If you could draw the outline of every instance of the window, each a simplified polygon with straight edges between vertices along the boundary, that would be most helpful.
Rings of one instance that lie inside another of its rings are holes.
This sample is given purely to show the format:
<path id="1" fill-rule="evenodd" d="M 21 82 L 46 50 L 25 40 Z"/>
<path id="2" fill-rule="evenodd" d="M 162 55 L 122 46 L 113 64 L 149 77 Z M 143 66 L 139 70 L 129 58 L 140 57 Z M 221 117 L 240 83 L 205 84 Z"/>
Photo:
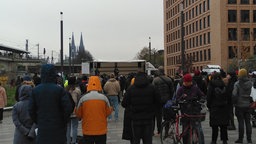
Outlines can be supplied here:
<path id="1" fill-rule="evenodd" d="M 210 15 L 208 15 L 207 18 L 208 27 L 210 27 Z"/>
<path id="2" fill-rule="evenodd" d="M 253 22 L 256 22 L 256 10 L 253 10 Z"/>
<path id="3" fill-rule="evenodd" d="M 209 48 L 208 51 L 208 60 L 211 60 L 211 52 Z"/>
<path id="4" fill-rule="evenodd" d="M 205 12 L 206 4 L 205 0 L 203 3 L 203 12 Z"/>
<path id="5" fill-rule="evenodd" d="M 228 0 L 228 4 L 236 4 L 237 2 L 237 0 Z"/>
<path id="6" fill-rule="evenodd" d="M 206 28 L 206 17 L 204 17 L 203 20 L 203 28 Z"/>
<path id="7" fill-rule="evenodd" d="M 241 4 L 249 4 L 249 0 L 241 0 Z"/>
<path id="8" fill-rule="evenodd" d="M 202 19 L 200 19 L 199 26 L 199 30 L 202 30 Z"/>
<path id="9" fill-rule="evenodd" d="M 228 22 L 237 22 L 237 11 L 235 10 L 228 10 Z"/>
<path id="10" fill-rule="evenodd" d="M 201 50 L 200 52 L 200 60 L 198 61 L 202 61 L 202 55 L 203 55 Z"/>
<path id="11" fill-rule="evenodd" d="M 256 28 L 253 29 L 253 35 L 252 33 L 253 37 L 253 41 L 256 41 Z"/>
<path id="12" fill-rule="evenodd" d="M 206 44 L 206 34 L 205 32 L 203 37 L 204 45 Z"/>
<path id="13" fill-rule="evenodd" d="M 249 16 L 250 18 L 249 14 L 249 10 L 241 10 L 241 22 L 249 22 Z"/>
<path id="14" fill-rule="evenodd" d="M 201 7 L 202 9 L 202 4 L 200 2 L 199 7 L 199 14 L 203 13 L 202 12 L 201 9 L 202 11 Z"/>
<path id="15" fill-rule="evenodd" d="M 253 51 L 254 49 L 253 54 L 256 55 L 256 43 L 253 47 Z"/>
<path id="16" fill-rule="evenodd" d="M 253 0 L 253 4 L 256 4 L 256 0 Z"/>
<path id="17" fill-rule="evenodd" d="M 210 32 L 207 33 L 208 37 L 208 43 L 209 45 L 211 41 Z"/>
<path id="18" fill-rule="evenodd" d="M 199 39 L 200 41 L 200 46 L 202 46 L 202 35 L 201 34 Z"/>
<path id="19" fill-rule="evenodd" d="M 198 31 L 198 21 L 196 21 L 196 31 Z"/>
<path id="20" fill-rule="evenodd" d="M 250 28 L 242 28 L 241 31 L 241 36 L 242 40 L 247 41 L 251 40 L 250 39 Z"/>
<path id="21" fill-rule="evenodd" d="M 207 10 L 210 10 L 210 0 L 207 0 Z"/>
<path id="22" fill-rule="evenodd" d="M 233 41 L 237 40 L 237 29 L 235 28 L 229 28 L 228 31 L 228 39 L 229 41 Z"/>
<path id="23" fill-rule="evenodd" d="M 207 57 L 206 50 L 204 50 L 204 61 L 206 61 Z"/>
<path id="24" fill-rule="evenodd" d="M 228 46 L 228 58 L 231 59 L 236 57 L 237 50 L 236 46 Z"/>
<path id="25" fill-rule="evenodd" d="M 198 36 L 196 36 L 196 47 L 198 47 Z"/>

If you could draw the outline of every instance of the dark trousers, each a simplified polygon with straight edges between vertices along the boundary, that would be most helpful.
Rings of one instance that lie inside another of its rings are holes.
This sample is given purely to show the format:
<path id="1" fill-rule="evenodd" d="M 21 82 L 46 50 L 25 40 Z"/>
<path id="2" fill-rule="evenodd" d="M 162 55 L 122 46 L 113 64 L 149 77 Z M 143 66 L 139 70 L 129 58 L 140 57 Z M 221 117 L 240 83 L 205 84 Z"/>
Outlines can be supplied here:
<path id="1" fill-rule="evenodd" d="M 152 144 L 152 135 L 153 121 L 144 123 L 141 123 L 139 124 L 133 121 L 132 122 L 132 126 L 133 140 L 133 144 L 140 144 L 140 141 L 142 138 L 143 144 Z"/>
<path id="2" fill-rule="evenodd" d="M 154 134 L 155 126 L 155 122 L 157 125 L 157 133 L 161 134 L 159 133 L 161 132 L 162 118 L 162 114 L 163 112 L 162 107 L 163 109 L 163 105 L 162 103 L 161 107 L 157 108 L 155 115 L 154 121 L 153 124 L 153 132 Z"/>
<path id="3" fill-rule="evenodd" d="M 235 113 L 237 117 L 238 122 L 239 138 L 241 140 L 243 140 L 244 134 L 244 124 L 245 124 L 247 139 L 247 140 L 251 140 L 252 129 L 250 120 L 251 116 L 251 109 L 249 108 L 242 108 L 236 107 L 235 109 Z"/>
<path id="4" fill-rule="evenodd" d="M 212 142 L 216 142 L 217 141 L 219 128 L 220 128 L 220 137 L 222 141 L 227 141 L 228 139 L 228 137 L 227 126 L 212 126 Z"/>
<path id="5" fill-rule="evenodd" d="M 0 121 L 3 120 L 3 108 L 0 108 Z"/>
<path id="6" fill-rule="evenodd" d="M 229 115 L 229 120 L 230 118 L 229 123 L 229 127 L 234 128 L 235 128 L 234 119 L 234 109 L 233 105 L 229 107 L 230 112 Z"/>
<path id="7" fill-rule="evenodd" d="M 81 143 L 86 144 L 106 144 L 106 140 L 107 140 L 106 134 L 104 135 L 84 135 L 83 138 L 83 142 Z"/>

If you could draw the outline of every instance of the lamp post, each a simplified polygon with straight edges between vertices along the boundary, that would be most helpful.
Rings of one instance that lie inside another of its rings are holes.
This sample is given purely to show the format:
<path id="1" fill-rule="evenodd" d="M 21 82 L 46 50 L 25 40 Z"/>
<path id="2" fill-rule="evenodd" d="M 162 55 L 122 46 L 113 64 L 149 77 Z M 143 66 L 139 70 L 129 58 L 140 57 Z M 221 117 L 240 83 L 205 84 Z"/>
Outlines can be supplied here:
<path id="1" fill-rule="evenodd" d="M 69 72 L 71 75 L 71 59 L 72 55 L 71 42 L 71 38 L 69 38 Z"/>
<path id="2" fill-rule="evenodd" d="M 185 48 L 184 33 L 184 1 L 182 0 L 180 4 L 181 16 L 181 67 L 183 72 L 186 70 L 185 65 Z"/>
<path id="3" fill-rule="evenodd" d="M 60 52 L 61 60 L 61 74 L 63 74 L 63 12 L 60 12 L 61 17 L 60 24 L 60 38 L 61 48 Z"/>
<path id="4" fill-rule="evenodd" d="M 151 37 L 149 37 L 149 61 L 151 64 Z"/>

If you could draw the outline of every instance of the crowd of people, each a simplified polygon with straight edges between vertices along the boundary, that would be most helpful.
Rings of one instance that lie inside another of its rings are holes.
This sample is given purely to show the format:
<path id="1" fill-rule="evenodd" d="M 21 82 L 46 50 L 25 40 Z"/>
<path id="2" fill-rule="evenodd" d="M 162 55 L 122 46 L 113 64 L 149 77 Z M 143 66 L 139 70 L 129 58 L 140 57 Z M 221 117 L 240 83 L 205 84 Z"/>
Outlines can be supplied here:
<path id="1" fill-rule="evenodd" d="M 161 125 L 163 121 L 163 108 L 167 101 L 175 99 L 176 103 L 183 100 L 191 100 L 193 99 L 206 101 L 209 114 L 209 125 L 212 129 L 211 144 L 216 144 L 218 137 L 218 132 L 220 129 L 220 139 L 224 144 L 228 144 L 228 130 L 234 130 L 238 129 L 238 138 L 234 143 L 243 143 L 245 132 L 247 142 L 252 144 L 252 131 L 251 118 L 252 110 L 249 106 L 254 101 L 256 96 L 250 93 L 256 88 L 255 75 L 249 75 L 246 69 L 240 69 L 237 73 L 233 72 L 227 73 L 222 70 L 208 75 L 203 74 L 200 70 L 196 70 L 190 73 L 177 74 L 175 78 L 168 77 L 164 72 L 164 67 L 160 66 L 153 77 L 141 71 L 124 76 L 113 73 L 109 75 L 100 75 L 78 77 L 74 76 L 67 76 L 66 81 L 61 74 L 57 73 L 54 65 L 50 64 L 46 64 L 41 67 L 40 77 L 36 73 L 32 78 L 26 74 L 23 78 L 19 78 L 19 82 L 16 87 L 15 97 L 16 103 L 13 107 L 12 116 L 15 129 L 13 144 L 23 143 L 30 144 L 34 143 L 63 144 L 74 144 L 78 142 L 77 133 L 79 121 L 81 121 L 83 138 L 80 142 L 88 144 L 106 144 L 107 138 L 107 124 L 114 119 L 114 121 L 119 121 L 119 103 L 124 109 L 123 130 L 122 139 L 129 140 L 131 144 L 140 144 L 141 140 L 144 144 L 152 144 L 153 136 L 158 136 L 161 131 Z M 0 122 L 2 122 L 2 115 L 3 107 L 6 106 L 6 91 L 0 86 Z M 181 113 L 187 113 L 190 111 L 201 113 L 201 106 L 194 106 L 184 105 L 181 110 Z M 199 138 L 199 143 L 204 144 L 204 133 L 200 120 L 195 126 L 200 131 Z M 183 129 L 188 125 L 188 121 L 182 118 L 181 122 Z M 183 143 L 187 143 L 188 135 L 183 135 Z M 238 122 L 237 128 L 235 125 L 234 118 L 236 115 Z"/>

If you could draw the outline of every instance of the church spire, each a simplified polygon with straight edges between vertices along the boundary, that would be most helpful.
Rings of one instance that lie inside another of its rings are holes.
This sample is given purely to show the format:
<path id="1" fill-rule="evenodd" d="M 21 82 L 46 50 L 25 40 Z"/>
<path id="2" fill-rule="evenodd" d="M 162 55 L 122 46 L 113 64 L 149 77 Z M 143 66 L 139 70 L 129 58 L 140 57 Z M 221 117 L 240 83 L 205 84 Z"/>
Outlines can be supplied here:
<path id="1" fill-rule="evenodd" d="M 74 37 L 74 33 L 72 31 L 72 36 L 71 47 L 73 54 L 76 52 L 76 49 Z"/>
<path id="2" fill-rule="evenodd" d="M 85 50 L 83 42 L 83 37 L 81 32 L 80 43 L 79 48 L 79 52 L 85 52 Z"/>

